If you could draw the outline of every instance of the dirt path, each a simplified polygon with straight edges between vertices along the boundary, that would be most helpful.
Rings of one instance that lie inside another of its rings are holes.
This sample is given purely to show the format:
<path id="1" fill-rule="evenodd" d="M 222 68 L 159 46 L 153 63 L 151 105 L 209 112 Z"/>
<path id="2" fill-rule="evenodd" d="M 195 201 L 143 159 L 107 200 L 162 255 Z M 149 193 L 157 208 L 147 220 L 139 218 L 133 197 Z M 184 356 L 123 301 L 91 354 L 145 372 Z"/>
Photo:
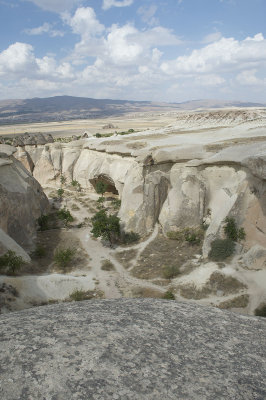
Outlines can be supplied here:
<path id="1" fill-rule="evenodd" d="M 115 257 L 116 252 L 123 250 L 137 250 L 137 255 L 134 261 L 134 265 L 136 263 L 138 258 L 142 252 L 156 236 L 158 232 L 158 227 L 157 225 L 151 235 L 144 241 L 138 244 L 121 248 L 119 247 L 114 250 L 103 245 L 100 240 L 96 240 L 91 237 L 90 229 L 80 229 L 76 234 L 81 242 L 84 249 L 90 258 L 90 263 L 92 267 L 91 271 L 99 283 L 99 289 L 104 292 L 106 298 L 115 298 L 122 297 L 126 291 L 128 292 L 129 287 L 140 287 L 154 289 L 164 293 L 166 289 L 154 284 L 149 281 L 132 277 L 129 271 L 124 268 L 123 266 Z M 110 260 L 115 267 L 115 271 L 104 271 L 101 269 L 102 261 L 106 259 Z"/>

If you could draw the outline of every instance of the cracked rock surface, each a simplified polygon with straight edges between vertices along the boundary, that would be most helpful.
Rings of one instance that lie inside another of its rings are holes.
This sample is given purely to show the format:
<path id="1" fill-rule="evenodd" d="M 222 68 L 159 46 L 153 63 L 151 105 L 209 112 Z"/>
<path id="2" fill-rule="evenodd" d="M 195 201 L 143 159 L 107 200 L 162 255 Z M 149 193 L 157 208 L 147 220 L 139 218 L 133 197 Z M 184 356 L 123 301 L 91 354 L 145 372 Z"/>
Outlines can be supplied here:
<path id="1" fill-rule="evenodd" d="M 173 399 L 185 399 L 194 400 L 205 399 L 264 400 L 266 396 L 266 321 L 262 318 L 248 317 L 189 303 L 148 299 L 118 299 L 51 305 L 0 316 L 0 368 L 1 372 L 0 395 L 1 400 L 56 400 L 77 399 L 81 400 L 124 399 L 144 399 L 150 400 Z"/>

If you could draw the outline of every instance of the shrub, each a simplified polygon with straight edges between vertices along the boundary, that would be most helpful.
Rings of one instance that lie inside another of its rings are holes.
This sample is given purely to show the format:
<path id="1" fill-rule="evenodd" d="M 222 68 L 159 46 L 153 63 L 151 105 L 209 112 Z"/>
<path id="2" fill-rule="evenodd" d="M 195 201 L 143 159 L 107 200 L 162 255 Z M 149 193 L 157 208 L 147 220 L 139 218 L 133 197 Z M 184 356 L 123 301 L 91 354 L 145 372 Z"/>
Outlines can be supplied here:
<path id="1" fill-rule="evenodd" d="M 122 240 L 123 244 L 129 244 L 134 243 L 140 240 L 140 235 L 137 233 L 132 231 L 130 232 L 126 232 L 123 234 L 123 238 Z"/>
<path id="2" fill-rule="evenodd" d="M 167 236 L 169 239 L 181 241 L 185 241 L 193 245 L 200 244 L 201 241 L 204 235 L 204 233 L 203 229 L 199 228 L 186 228 L 176 231 L 171 231 L 167 232 Z"/>
<path id="3" fill-rule="evenodd" d="M 236 242 L 236 241 L 245 239 L 246 234 L 243 228 L 238 229 L 234 218 L 230 217 L 226 217 L 225 222 L 224 231 L 227 238 L 227 239 L 231 239 L 231 240 Z"/>
<path id="4" fill-rule="evenodd" d="M 18 272 L 21 268 L 23 264 L 26 264 L 21 256 L 17 256 L 15 252 L 11 250 L 8 250 L 4 255 L 0 257 L 0 269 L 4 269 L 2 268 L 6 266 L 5 271 L 7 274 L 12 274 L 12 275 Z"/>
<path id="5" fill-rule="evenodd" d="M 119 199 L 112 199 L 112 204 L 114 208 L 114 209 L 118 210 L 120 208 L 121 204 L 121 200 Z"/>
<path id="6" fill-rule="evenodd" d="M 110 260 L 106 259 L 102 261 L 101 269 L 105 271 L 110 271 L 114 270 L 114 266 L 112 262 Z"/>
<path id="7" fill-rule="evenodd" d="M 211 249 L 208 256 L 211 260 L 216 261 L 222 261 L 230 256 L 234 253 L 235 247 L 235 243 L 230 239 L 215 239 L 211 244 Z"/>
<path id="8" fill-rule="evenodd" d="M 75 249 L 68 248 L 66 249 L 57 249 L 54 256 L 54 262 L 59 266 L 63 268 L 65 268 L 69 265 L 72 260 L 75 253 Z"/>
<path id="9" fill-rule="evenodd" d="M 258 308 L 255 309 L 254 313 L 256 316 L 265 317 L 266 317 L 266 303 L 263 303 L 265 304 L 261 304 Z"/>
<path id="10" fill-rule="evenodd" d="M 49 228 L 48 224 L 49 222 L 49 216 L 47 215 L 42 214 L 38 219 L 37 221 L 39 226 L 39 230 L 41 231 L 48 230 Z"/>
<path id="11" fill-rule="evenodd" d="M 62 198 L 64 193 L 64 189 L 60 188 L 57 190 L 57 194 L 59 198 Z"/>
<path id="12" fill-rule="evenodd" d="M 102 239 L 108 240 L 111 245 L 115 239 L 120 236 L 120 220 L 117 216 L 113 215 L 107 215 L 106 210 L 102 209 L 96 213 L 92 218 L 91 220 L 92 224 L 92 228 L 91 232 L 95 238 L 102 237 Z"/>
<path id="13" fill-rule="evenodd" d="M 175 296 L 172 291 L 168 290 L 167 293 L 166 291 L 162 297 L 163 299 L 170 300 L 175 300 Z"/>
<path id="14" fill-rule="evenodd" d="M 64 175 L 62 175 L 61 174 L 60 179 L 61 184 L 64 184 L 66 181 L 66 179 Z"/>
<path id="15" fill-rule="evenodd" d="M 134 132 L 134 128 L 133 130 L 132 128 L 128 130 L 129 133 L 133 133 Z"/>
<path id="16" fill-rule="evenodd" d="M 69 210 L 65 207 L 64 208 L 59 210 L 57 213 L 58 218 L 63 221 L 64 221 L 65 225 L 67 226 L 69 223 L 74 221 L 74 219 Z"/>
<path id="17" fill-rule="evenodd" d="M 164 266 L 163 269 L 163 277 L 166 279 L 172 279 L 179 275 L 180 271 L 179 272 L 179 267 L 175 265 L 171 265 L 173 266 Z"/>
<path id="18" fill-rule="evenodd" d="M 37 258 L 44 258 L 46 254 L 46 250 L 43 246 L 39 245 L 37 245 L 33 253 L 33 256 Z"/>
<path id="19" fill-rule="evenodd" d="M 76 289 L 76 290 L 73 291 L 69 296 L 71 300 L 76 301 L 82 301 L 87 299 L 86 294 L 86 292 L 85 291 Z"/>
<path id="20" fill-rule="evenodd" d="M 100 138 L 103 136 L 99 133 L 97 133 L 96 132 L 95 137 Z"/>
<path id="21" fill-rule="evenodd" d="M 97 181 L 96 186 L 95 184 L 95 189 L 98 194 L 101 194 L 102 197 L 105 192 L 106 192 L 108 185 L 102 181 Z"/>

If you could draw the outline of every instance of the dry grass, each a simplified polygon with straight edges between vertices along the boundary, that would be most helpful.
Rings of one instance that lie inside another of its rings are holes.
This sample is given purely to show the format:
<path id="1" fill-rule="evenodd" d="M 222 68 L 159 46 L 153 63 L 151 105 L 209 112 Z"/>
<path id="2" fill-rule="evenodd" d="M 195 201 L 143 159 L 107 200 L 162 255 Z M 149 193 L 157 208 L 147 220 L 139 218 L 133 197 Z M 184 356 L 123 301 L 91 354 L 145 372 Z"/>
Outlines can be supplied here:
<path id="1" fill-rule="evenodd" d="M 197 254 L 202 250 L 199 244 L 192 246 L 187 242 L 179 242 L 165 238 L 162 234 L 158 234 L 154 241 L 149 244 L 141 255 L 136 265 L 132 270 L 132 275 L 142 279 L 147 279 L 164 278 L 164 272 L 166 268 L 177 268 L 192 258 L 194 254 Z M 180 272 L 183 274 L 189 273 L 186 268 Z"/>
<path id="2" fill-rule="evenodd" d="M 101 269 L 105 271 L 111 271 L 115 270 L 114 264 L 110 261 L 110 260 L 106 259 L 102 261 L 101 265 Z"/>
<path id="3" fill-rule="evenodd" d="M 214 272 L 210 277 L 205 286 L 201 288 L 197 288 L 195 284 L 190 284 L 179 286 L 180 295 L 187 299 L 191 299 L 198 300 L 209 297 L 211 295 L 216 295 L 217 291 L 221 291 L 225 295 L 233 294 L 243 289 L 246 289 L 246 286 L 235 278 L 230 276 L 226 276 L 218 272 Z"/>
<path id="4" fill-rule="evenodd" d="M 221 309 L 242 308 L 244 308 L 248 306 L 249 300 L 249 295 L 247 294 L 243 294 L 232 299 L 222 302 L 217 306 Z"/>
<path id="5" fill-rule="evenodd" d="M 126 269 L 130 268 L 132 265 L 131 261 L 132 262 L 135 259 L 137 255 L 137 251 L 133 249 L 131 249 L 129 250 L 121 251 L 116 253 L 115 256 L 115 257 L 123 266 Z"/>
<path id="6" fill-rule="evenodd" d="M 158 290 L 149 288 L 142 287 L 138 287 L 133 289 L 132 290 L 132 294 L 134 298 L 162 298 L 163 294 Z"/>

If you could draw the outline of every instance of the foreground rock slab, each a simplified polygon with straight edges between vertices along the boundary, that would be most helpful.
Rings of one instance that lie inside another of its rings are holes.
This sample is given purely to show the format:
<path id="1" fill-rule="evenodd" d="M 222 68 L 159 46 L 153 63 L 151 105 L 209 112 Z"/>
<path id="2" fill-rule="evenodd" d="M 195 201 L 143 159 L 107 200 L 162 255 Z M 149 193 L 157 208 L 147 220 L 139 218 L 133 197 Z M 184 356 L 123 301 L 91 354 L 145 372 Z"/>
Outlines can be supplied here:
<path id="1" fill-rule="evenodd" d="M 229 399 L 262 400 L 266 398 L 266 323 L 264 319 L 247 317 L 189 303 L 183 303 L 146 299 L 119 299 L 55 305 L 32 309 L 0 316 L 0 351 L 1 373 L 0 398 L 4 400 L 53 399 L 85 399 L 150 399 L 154 400 L 169 399 Z"/>

